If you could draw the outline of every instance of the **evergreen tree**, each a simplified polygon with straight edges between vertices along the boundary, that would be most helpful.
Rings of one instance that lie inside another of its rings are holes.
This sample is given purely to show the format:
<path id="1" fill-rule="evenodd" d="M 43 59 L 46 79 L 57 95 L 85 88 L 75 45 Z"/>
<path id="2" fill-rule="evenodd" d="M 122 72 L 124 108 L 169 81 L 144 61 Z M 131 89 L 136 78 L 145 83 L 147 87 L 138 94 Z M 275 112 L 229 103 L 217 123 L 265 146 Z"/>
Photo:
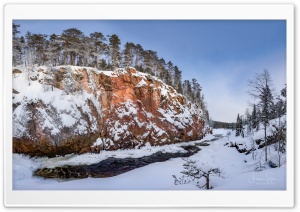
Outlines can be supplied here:
<path id="1" fill-rule="evenodd" d="M 120 64 L 121 60 L 121 56 L 120 45 L 121 42 L 119 38 L 116 34 L 112 34 L 114 35 L 109 36 L 109 54 L 110 54 L 112 70 L 116 69 L 117 68 L 122 64 Z"/>
<path id="2" fill-rule="evenodd" d="M 240 124 L 241 121 L 240 120 L 239 114 L 238 113 L 236 124 L 236 138 L 238 135 L 239 137 L 241 133 Z"/>
<path id="3" fill-rule="evenodd" d="M 22 36 L 21 35 L 19 42 L 20 40 L 21 52 L 21 60 L 20 64 L 24 64 L 26 66 L 27 63 L 26 62 L 25 56 L 26 52 L 27 45 L 24 37 Z"/>
<path id="4" fill-rule="evenodd" d="M 143 62 L 143 51 L 144 51 L 141 45 L 139 44 L 137 44 L 135 45 L 134 46 L 135 62 L 135 68 L 138 69 L 141 65 Z"/>
<path id="5" fill-rule="evenodd" d="M 245 120 L 244 124 L 247 125 L 247 135 L 249 135 L 251 133 L 252 129 L 252 116 L 251 116 L 249 111 L 248 108 L 247 108 L 245 112 Z"/>
<path id="6" fill-rule="evenodd" d="M 60 39 L 58 35 L 54 34 L 50 35 L 48 48 L 47 49 L 47 57 L 52 65 L 56 66 L 56 65 L 60 64 L 60 51 L 61 53 Z"/>
<path id="7" fill-rule="evenodd" d="M 164 59 L 162 58 L 160 58 L 158 62 L 158 69 L 160 70 L 159 72 L 159 76 L 158 76 L 165 84 L 166 82 L 166 63 Z"/>
<path id="8" fill-rule="evenodd" d="M 111 68 L 107 66 L 109 65 L 107 64 L 105 59 L 101 59 L 99 64 L 99 68 L 103 70 L 108 69 L 109 69 Z"/>
<path id="9" fill-rule="evenodd" d="M 130 42 L 126 42 L 125 47 L 123 53 L 123 65 L 124 67 L 128 67 L 133 65 L 134 55 L 134 50 L 135 46 L 134 44 Z"/>
<path id="10" fill-rule="evenodd" d="M 261 102 L 260 102 L 262 110 L 262 121 L 266 127 L 269 123 L 269 120 L 274 117 L 273 115 L 274 109 L 273 105 L 274 105 L 273 101 L 273 97 L 268 83 L 266 80 L 265 85 L 265 89 L 264 87 L 260 96 L 261 98 Z"/>
<path id="11" fill-rule="evenodd" d="M 186 96 L 188 100 L 192 101 L 193 97 L 192 88 L 191 84 L 189 80 L 184 80 L 183 87 L 183 94 Z"/>
<path id="12" fill-rule="evenodd" d="M 239 128 L 240 134 L 244 139 L 244 126 L 243 128 L 244 124 L 244 121 L 242 115 L 239 120 Z"/>
<path id="13" fill-rule="evenodd" d="M 26 45 L 25 46 L 24 51 L 25 65 L 31 67 L 34 65 L 35 61 L 36 54 L 35 49 L 34 42 L 32 38 L 33 37 L 31 33 L 28 31 L 25 36 L 25 40 Z"/>
<path id="14" fill-rule="evenodd" d="M 257 109 L 257 118 L 258 122 L 256 123 L 258 123 L 256 127 L 256 131 L 258 131 L 260 129 L 261 117 L 261 112 L 259 106 Z"/>
<path id="15" fill-rule="evenodd" d="M 12 24 L 12 33 L 13 39 L 16 39 L 17 38 L 17 34 L 18 34 L 21 32 L 17 29 L 21 26 L 13 23 Z"/>
<path id="16" fill-rule="evenodd" d="M 80 46 L 81 46 L 79 51 L 78 58 L 77 62 L 78 66 L 93 66 L 94 59 L 93 50 L 94 46 L 94 42 L 93 41 L 90 37 L 83 36 L 81 40 Z M 95 66 L 97 67 L 97 65 L 94 65 Z"/>
<path id="17" fill-rule="evenodd" d="M 159 70 L 159 60 L 157 54 L 157 52 L 150 50 L 146 50 L 144 51 L 143 52 L 144 65 L 143 67 L 146 73 L 156 76 L 158 76 L 160 75 Z"/>
<path id="18" fill-rule="evenodd" d="M 91 42 L 93 44 L 92 47 L 91 54 L 93 58 L 93 62 L 92 63 L 94 67 L 99 68 L 99 63 L 102 63 L 102 69 L 103 67 L 103 58 L 101 57 L 108 55 L 108 47 L 106 43 L 105 44 L 106 39 L 104 35 L 100 32 L 95 32 L 90 34 Z"/>
<path id="19" fill-rule="evenodd" d="M 40 34 L 32 34 L 30 41 L 31 42 L 30 44 L 34 53 L 35 57 L 34 58 L 34 63 L 40 65 L 44 65 L 47 60 L 48 60 L 46 54 L 46 50 L 48 45 L 47 36 L 48 35 Z"/>
<path id="20" fill-rule="evenodd" d="M 279 118 L 285 114 L 285 107 L 284 102 L 280 97 L 279 95 L 276 99 L 277 101 L 275 105 L 276 111 L 276 118 Z"/>
<path id="21" fill-rule="evenodd" d="M 12 25 L 13 29 L 12 33 L 13 43 L 13 55 L 12 59 L 13 65 L 18 65 L 22 63 L 22 47 L 20 42 L 20 38 L 16 36 L 21 32 L 17 29 L 21 26 L 13 23 Z"/>
<path id="22" fill-rule="evenodd" d="M 203 101 L 201 94 L 201 91 L 202 89 L 200 85 L 197 80 L 198 79 L 193 78 L 192 81 L 192 92 L 193 96 L 192 94 L 193 102 L 196 103 L 200 103 L 200 105 L 202 105 L 202 101 Z"/>
<path id="23" fill-rule="evenodd" d="M 167 70 L 168 74 L 167 72 L 168 79 L 166 79 L 166 81 L 168 85 L 173 86 L 174 76 L 174 66 L 172 62 L 170 60 L 167 64 Z"/>
<path id="24" fill-rule="evenodd" d="M 181 80 L 178 85 L 177 91 L 178 93 L 183 94 L 183 90 Z"/>
<path id="25" fill-rule="evenodd" d="M 76 65 L 76 59 L 78 59 L 80 50 L 81 50 L 82 45 L 82 40 L 84 35 L 81 31 L 76 28 L 70 28 L 68 29 L 63 31 L 61 36 L 62 44 L 62 48 L 64 52 L 64 62 L 65 64 Z"/>
<path id="26" fill-rule="evenodd" d="M 283 114 L 286 114 L 286 109 L 287 105 L 286 98 L 287 97 L 286 92 L 286 86 L 285 84 L 285 89 L 284 87 L 281 91 L 281 95 L 284 99 L 283 104 Z"/>
<path id="27" fill-rule="evenodd" d="M 251 121 L 252 125 L 252 129 L 255 129 L 257 132 L 258 128 L 257 130 L 259 123 L 259 121 L 256 110 L 256 103 L 255 105 L 254 103 L 251 117 L 252 123 Z"/>

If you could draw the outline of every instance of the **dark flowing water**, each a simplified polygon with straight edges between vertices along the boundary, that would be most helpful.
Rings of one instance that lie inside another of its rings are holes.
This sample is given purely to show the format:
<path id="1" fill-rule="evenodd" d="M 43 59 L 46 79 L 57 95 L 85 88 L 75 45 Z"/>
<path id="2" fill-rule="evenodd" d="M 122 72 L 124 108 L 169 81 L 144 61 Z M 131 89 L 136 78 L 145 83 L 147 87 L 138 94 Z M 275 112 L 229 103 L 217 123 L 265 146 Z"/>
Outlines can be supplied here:
<path id="1" fill-rule="evenodd" d="M 188 157 L 202 150 L 196 146 L 183 146 L 182 148 L 188 152 L 182 153 L 164 153 L 160 151 L 155 153 L 151 155 L 138 158 L 116 158 L 110 157 L 104 160 L 94 164 L 88 165 L 66 166 L 51 168 L 47 168 L 39 169 L 34 172 L 34 175 L 46 178 L 57 178 L 61 179 L 80 178 L 85 178 L 89 177 L 98 178 L 102 178 L 115 176 L 129 171 L 138 168 L 157 162 L 163 162 L 168 160 L 171 158 L 184 157 Z"/>
<path id="2" fill-rule="evenodd" d="M 151 155 L 138 158 L 116 158 L 110 157 L 104 160 L 94 164 L 88 165 L 80 165 L 72 166 L 66 165 L 61 167 L 37 169 L 33 175 L 46 178 L 67 179 L 78 179 L 91 177 L 96 178 L 101 178 L 112 177 L 132 170 L 138 168 L 157 162 L 163 162 L 168 160 L 172 158 L 185 157 L 191 156 L 195 154 L 201 150 L 200 146 L 208 146 L 210 141 L 206 141 L 205 141 L 191 145 L 185 146 L 180 147 L 187 151 L 184 153 L 180 152 L 174 153 L 164 153 L 160 151 L 155 153 Z M 219 139 L 217 137 L 211 140 L 211 141 L 215 141 L 216 138 Z"/>

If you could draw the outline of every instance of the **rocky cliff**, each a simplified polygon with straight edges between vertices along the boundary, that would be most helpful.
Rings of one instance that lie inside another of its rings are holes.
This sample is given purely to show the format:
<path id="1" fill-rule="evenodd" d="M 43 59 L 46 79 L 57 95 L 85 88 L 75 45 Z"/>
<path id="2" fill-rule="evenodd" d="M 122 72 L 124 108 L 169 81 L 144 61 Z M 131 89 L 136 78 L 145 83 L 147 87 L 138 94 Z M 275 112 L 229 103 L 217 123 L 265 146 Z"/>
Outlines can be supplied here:
<path id="1" fill-rule="evenodd" d="M 183 96 L 157 78 L 144 73 L 137 72 L 134 68 L 120 69 L 113 71 L 101 71 L 91 68 L 68 66 L 50 67 L 18 68 L 13 69 L 13 152 L 34 155 L 43 155 L 52 156 L 73 153 L 98 152 L 103 149 L 112 150 L 127 148 L 137 148 L 144 145 L 163 145 L 172 143 L 183 142 L 200 139 L 205 135 L 205 125 L 202 115 L 202 110 L 197 105 L 190 102 Z"/>

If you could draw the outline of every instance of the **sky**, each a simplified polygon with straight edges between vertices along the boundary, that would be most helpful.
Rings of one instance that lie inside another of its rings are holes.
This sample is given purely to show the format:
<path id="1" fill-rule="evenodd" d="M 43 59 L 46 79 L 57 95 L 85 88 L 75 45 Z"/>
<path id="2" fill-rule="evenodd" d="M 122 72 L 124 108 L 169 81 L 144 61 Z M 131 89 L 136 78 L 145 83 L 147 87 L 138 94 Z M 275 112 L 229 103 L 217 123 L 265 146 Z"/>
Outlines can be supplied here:
<path id="1" fill-rule="evenodd" d="M 75 27 L 80 30 L 86 35 L 95 32 L 101 32 L 105 35 L 117 34 L 120 38 L 122 47 L 127 42 L 132 42 L 136 44 L 141 44 L 145 50 L 150 49 L 157 52 L 159 57 L 163 58 L 167 61 L 172 61 L 174 65 L 177 65 L 182 72 L 182 80 L 196 78 L 202 87 L 205 98 L 211 118 L 216 121 L 235 122 L 238 114 L 244 114 L 247 107 L 250 108 L 249 104 L 255 101 L 246 93 L 249 89 L 248 80 L 253 79 L 256 73 L 262 73 L 265 68 L 270 72 L 274 87 L 275 92 L 279 93 L 286 83 L 286 22 L 283 20 L 15 20 L 14 24 L 20 24 L 21 35 L 23 35 L 28 31 L 35 33 L 40 33 L 50 35 L 54 33 L 59 34 L 66 29 Z"/>

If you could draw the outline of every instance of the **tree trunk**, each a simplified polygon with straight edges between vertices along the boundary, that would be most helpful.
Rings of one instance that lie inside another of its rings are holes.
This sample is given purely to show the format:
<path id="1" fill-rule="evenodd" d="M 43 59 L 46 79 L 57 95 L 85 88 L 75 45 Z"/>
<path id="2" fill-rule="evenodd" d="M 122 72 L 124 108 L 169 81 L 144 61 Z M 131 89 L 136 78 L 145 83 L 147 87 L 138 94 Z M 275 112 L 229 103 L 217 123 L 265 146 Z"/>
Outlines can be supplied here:
<path id="1" fill-rule="evenodd" d="M 264 122 L 264 134 L 265 148 L 265 161 L 267 161 L 267 145 L 266 132 L 266 125 Z"/>
<path id="2" fill-rule="evenodd" d="M 209 183 L 210 185 L 209 175 L 207 175 L 206 180 L 206 189 L 209 190 L 210 188 Z"/>
<path id="3" fill-rule="evenodd" d="M 278 166 L 280 167 L 281 166 L 280 162 L 281 164 L 280 158 L 281 160 L 280 156 L 281 158 L 280 151 L 280 143 L 282 135 L 281 137 L 280 119 L 280 115 L 279 117 L 279 134 L 278 138 L 279 136 L 278 143 L 278 164 L 279 162 Z"/>

